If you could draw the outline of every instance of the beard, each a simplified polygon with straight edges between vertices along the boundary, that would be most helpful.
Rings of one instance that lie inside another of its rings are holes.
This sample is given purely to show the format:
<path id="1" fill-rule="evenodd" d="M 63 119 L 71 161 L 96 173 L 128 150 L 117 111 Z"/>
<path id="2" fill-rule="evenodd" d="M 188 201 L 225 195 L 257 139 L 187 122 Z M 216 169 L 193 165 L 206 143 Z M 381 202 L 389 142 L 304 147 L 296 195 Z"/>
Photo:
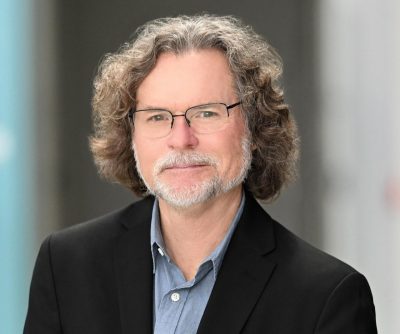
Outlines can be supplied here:
<path id="1" fill-rule="evenodd" d="M 137 156 L 134 144 L 133 145 L 137 171 L 143 182 L 146 185 L 148 193 L 158 198 L 162 199 L 170 205 L 178 209 L 183 209 L 206 202 L 220 194 L 226 193 L 244 182 L 250 169 L 252 158 L 251 143 L 248 136 L 243 136 L 241 143 L 242 149 L 240 163 L 240 167 L 237 173 L 229 179 L 224 179 L 217 172 L 217 167 L 220 163 L 220 160 L 212 155 L 191 151 L 172 151 L 165 156 L 157 160 L 154 166 L 152 173 L 154 184 L 150 185 L 143 176 L 141 169 L 140 161 Z M 177 187 L 163 181 L 160 176 L 163 171 L 177 165 L 202 165 L 209 166 L 214 169 L 215 173 L 207 179 L 199 182 L 188 185 L 181 185 Z"/>

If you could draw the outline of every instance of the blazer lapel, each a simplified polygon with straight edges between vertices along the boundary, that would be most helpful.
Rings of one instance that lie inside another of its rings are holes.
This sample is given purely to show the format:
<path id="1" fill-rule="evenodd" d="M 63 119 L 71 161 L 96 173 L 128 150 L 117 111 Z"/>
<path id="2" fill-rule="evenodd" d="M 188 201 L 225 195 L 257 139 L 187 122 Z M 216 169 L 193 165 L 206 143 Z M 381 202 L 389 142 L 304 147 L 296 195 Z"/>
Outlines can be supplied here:
<path id="1" fill-rule="evenodd" d="M 149 198 L 134 204 L 121 221 L 124 227 L 124 231 L 117 237 L 114 252 L 114 261 L 119 302 L 122 332 L 123 334 L 146 333 L 152 333 L 153 329 L 153 284 L 152 261 L 150 247 L 150 225 L 153 200 Z"/>
<path id="2" fill-rule="evenodd" d="M 232 334 L 240 332 L 271 277 L 276 264 L 268 260 L 266 254 L 272 251 L 275 246 L 273 230 L 271 219 L 252 197 L 247 192 L 245 206 L 242 216 L 225 255 L 218 276 L 198 330 L 198 334 L 228 333 Z"/>

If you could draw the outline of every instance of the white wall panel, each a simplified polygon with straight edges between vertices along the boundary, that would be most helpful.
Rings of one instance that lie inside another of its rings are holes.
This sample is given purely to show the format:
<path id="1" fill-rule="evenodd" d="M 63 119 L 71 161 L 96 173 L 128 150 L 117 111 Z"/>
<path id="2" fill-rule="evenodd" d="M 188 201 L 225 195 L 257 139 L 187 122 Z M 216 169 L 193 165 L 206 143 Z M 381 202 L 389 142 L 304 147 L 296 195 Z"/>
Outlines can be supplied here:
<path id="1" fill-rule="evenodd" d="M 321 118 L 320 131 L 322 159 L 322 174 L 327 183 L 323 195 L 323 242 L 326 250 L 353 265 L 367 276 L 373 291 L 377 311 L 378 329 L 383 333 L 400 333 L 400 277 L 399 273 L 400 259 L 400 202 L 400 122 L 399 45 L 400 19 L 398 2 L 394 0 L 364 1 L 331 0 L 320 2 L 319 25 L 320 85 L 321 101 L 320 108 Z"/>

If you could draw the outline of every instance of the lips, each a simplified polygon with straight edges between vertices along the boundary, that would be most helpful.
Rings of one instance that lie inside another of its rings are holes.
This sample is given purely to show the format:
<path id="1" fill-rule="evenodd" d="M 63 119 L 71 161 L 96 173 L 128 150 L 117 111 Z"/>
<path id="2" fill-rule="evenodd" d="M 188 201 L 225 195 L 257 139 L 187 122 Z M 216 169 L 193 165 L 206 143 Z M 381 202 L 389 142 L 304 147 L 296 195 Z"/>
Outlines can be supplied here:
<path id="1" fill-rule="evenodd" d="M 198 168 L 208 166 L 207 164 L 182 164 L 178 165 L 174 165 L 170 166 L 164 168 L 164 170 L 169 169 L 181 169 Z"/>
<path id="2" fill-rule="evenodd" d="M 213 166 L 217 166 L 218 160 L 214 157 L 209 155 L 196 152 L 170 152 L 168 155 L 162 158 L 157 161 L 154 167 L 154 175 L 157 175 L 161 173 L 166 170 L 174 170 L 187 171 L 195 169 L 199 169 L 203 167 Z"/>
<path id="3" fill-rule="evenodd" d="M 177 173 L 194 172 L 202 170 L 204 167 L 208 167 L 210 165 L 204 164 L 186 164 L 184 165 L 176 165 L 170 166 L 161 170 L 160 173 L 166 172 Z"/>

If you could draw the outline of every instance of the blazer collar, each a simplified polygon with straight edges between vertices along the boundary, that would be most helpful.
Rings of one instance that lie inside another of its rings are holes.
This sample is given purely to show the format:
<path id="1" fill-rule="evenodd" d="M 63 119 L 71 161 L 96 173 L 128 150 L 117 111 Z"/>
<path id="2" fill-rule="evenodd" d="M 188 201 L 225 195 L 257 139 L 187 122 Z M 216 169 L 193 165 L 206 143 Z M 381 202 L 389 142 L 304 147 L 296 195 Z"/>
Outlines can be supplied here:
<path id="1" fill-rule="evenodd" d="M 153 332 L 153 285 L 152 262 L 150 247 L 150 225 L 151 215 L 154 198 L 148 197 L 141 201 L 137 202 L 130 206 L 122 216 L 120 222 L 124 227 L 123 231 L 116 239 L 114 250 L 114 262 L 120 311 L 122 332 L 124 334 L 128 334 L 140 332 L 145 334 Z"/>
<path id="2" fill-rule="evenodd" d="M 246 194 L 246 204 L 241 218 L 226 253 L 216 282 L 199 326 L 198 334 L 228 333 L 232 334 L 240 333 L 258 299 L 267 285 L 276 265 L 266 255 L 275 249 L 275 241 L 272 220 L 250 194 Z"/>
<path id="3" fill-rule="evenodd" d="M 266 255 L 274 250 L 275 244 L 272 220 L 251 195 L 246 192 L 246 201 L 242 216 L 233 235 L 225 255 L 214 287 L 198 329 L 198 334 L 209 334 L 225 332 L 234 334 L 240 332 L 262 292 L 265 288 L 275 268 L 275 263 L 271 262 Z M 153 326 L 153 284 L 152 263 L 150 243 L 150 227 L 151 215 L 154 198 L 149 197 L 139 202 L 135 203 L 125 211 L 120 221 L 125 230 L 117 237 L 114 249 L 114 259 L 122 327 L 122 333 L 126 334 L 136 332 L 152 334 Z"/>

